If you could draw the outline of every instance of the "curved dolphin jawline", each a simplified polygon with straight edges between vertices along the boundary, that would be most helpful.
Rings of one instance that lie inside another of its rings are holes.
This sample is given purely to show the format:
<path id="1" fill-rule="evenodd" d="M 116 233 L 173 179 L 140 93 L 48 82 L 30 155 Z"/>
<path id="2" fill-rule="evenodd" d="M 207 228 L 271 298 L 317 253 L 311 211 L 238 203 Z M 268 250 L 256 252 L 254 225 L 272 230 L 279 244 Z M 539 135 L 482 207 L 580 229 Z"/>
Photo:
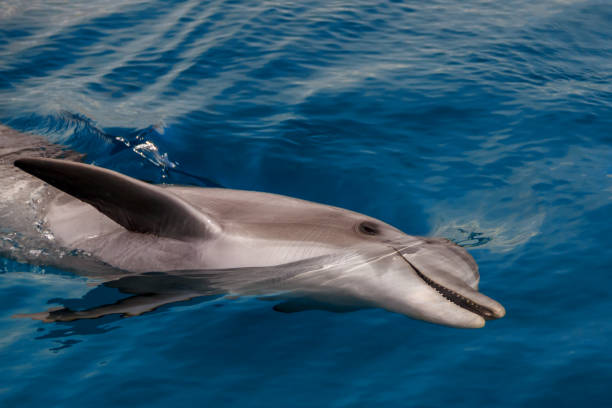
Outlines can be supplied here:
<path id="1" fill-rule="evenodd" d="M 77 313 L 64 310 L 36 316 L 46 321 L 61 321 L 99 317 L 105 313 L 136 315 L 165 304 L 221 292 L 233 294 L 259 296 L 279 293 L 289 298 L 309 298 L 320 304 L 334 304 L 349 307 L 378 307 L 419 319 L 454 327 L 483 327 L 484 321 L 502 317 L 506 313 L 501 305 L 476 290 L 479 278 L 476 264 L 467 251 L 445 240 L 409 236 L 382 221 L 343 209 L 272 194 L 236 190 L 184 187 L 161 187 L 147 184 L 118 173 L 86 164 L 38 158 L 17 160 L 15 165 L 38 178 L 47 181 L 69 195 L 59 194 L 46 208 L 45 222 L 59 243 L 85 251 L 124 272 L 106 280 L 104 275 L 96 277 L 134 297 L 116 304 Z M 303 302 L 299 308 L 285 308 L 293 311 L 305 309 Z M 161 275 L 143 273 L 158 271 Z M 403 243 L 397 248 L 390 243 Z"/>

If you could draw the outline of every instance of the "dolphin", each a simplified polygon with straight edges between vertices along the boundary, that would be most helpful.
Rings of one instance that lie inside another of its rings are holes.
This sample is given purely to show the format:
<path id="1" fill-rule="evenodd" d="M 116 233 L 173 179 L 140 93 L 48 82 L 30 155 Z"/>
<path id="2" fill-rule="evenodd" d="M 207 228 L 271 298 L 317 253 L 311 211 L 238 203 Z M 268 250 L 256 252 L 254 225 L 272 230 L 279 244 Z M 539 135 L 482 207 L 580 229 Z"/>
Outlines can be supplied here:
<path id="1" fill-rule="evenodd" d="M 48 264 L 70 269 L 129 295 L 115 303 L 77 311 L 63 308 L 22 315 L 48 322 L 96 318 L 112 314 L 136 316 L 161 306 L 204 296 L 252 296 L 277 302 L 273 310 L 288 313 L 316 309 L 342 312 L 367 308 L 379 308 L 429 322 L 459 328 L 483 328 L 485 321 L 504 317 L 505 311 L 502 305 L 478 291 L 479 275 L 477 263 L 465 249 L 446 239 L 411 236 L 380 220 L 341 208 L 265 192 L 150 184 L 107 169 L 80 162 L 81 156 L 40 139 L 35 139 L 0 126 L 0 175 L 9 174 L 6 199 L 28 204 L 10 212 L 11 216 L 0 217 L 0 227 L 10 230 L 30 229 L 14 236 L 32 236 L 16 246 L 31 246 L 21 260 Z M 46 146 L 41 149 L 7 147 L 15 137 Z M 19 214 L 19 209 L 29 213 L 26 223 Z M 2 253 L 16 258 L 15 253 L 5 249 Z M 79 256 L 63 256 L 76 252 Z"/>

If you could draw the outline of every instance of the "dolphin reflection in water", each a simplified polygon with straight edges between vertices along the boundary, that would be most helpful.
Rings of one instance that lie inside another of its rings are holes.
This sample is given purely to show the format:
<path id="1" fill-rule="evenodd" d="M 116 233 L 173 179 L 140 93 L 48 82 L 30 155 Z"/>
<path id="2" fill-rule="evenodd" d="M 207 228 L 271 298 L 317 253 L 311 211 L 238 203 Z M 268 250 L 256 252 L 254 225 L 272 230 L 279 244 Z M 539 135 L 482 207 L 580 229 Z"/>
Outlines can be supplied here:
<path id="1" fill-rule="evenodd" d="M 345 311 L 367 308 L 381 308 L 417 319 L 453 327 L 480 328 L 489 320 L 504 317 L 505 311 L 501 304 L 478 292 L 479 275 L 477 264 L 466 250 L 446 239 L 411 236 L 379 220 L 352 211 L 284 196 L 259 192 L 149 184 L 109 170 L 75 161 L 40 157 L 26 157 L 23 151 L 13 164 L 24 172 L 14 176 L 26 188 L 36 187 L 40 197 L 35 210 L 55 245 L 79 250 L 110 267 L 99 270 L 84 266 L 72 267 L 77 273 L 97 279 L 102 284 L 132 295 L 113 304 L 75 311 L 66 308 L 28 315 L 22 315 L 50 322 L 97 318 L 111 314 L 130 316 L 138 315 L 163 305 L 208 295 L 253 296 L 276 300 L 275 310 L 287 313 L 310 309 Z"/>

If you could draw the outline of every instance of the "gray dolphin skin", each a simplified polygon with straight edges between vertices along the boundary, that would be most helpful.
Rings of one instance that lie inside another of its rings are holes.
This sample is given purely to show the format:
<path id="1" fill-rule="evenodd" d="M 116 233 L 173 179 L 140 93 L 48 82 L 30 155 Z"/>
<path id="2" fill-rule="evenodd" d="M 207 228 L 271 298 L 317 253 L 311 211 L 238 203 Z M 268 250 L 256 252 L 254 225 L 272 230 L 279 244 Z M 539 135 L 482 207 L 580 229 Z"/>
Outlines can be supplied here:
<path id="1" fill-rule="evenodd" d="M 411 236 L 379 220 L 345 209 L 263 192 L 148 184 L 113 171 L 79 162 L 81 156 L 35 136 L 26 135 L 0 125 L 0 176 L 2 180 L 0 227 L 7 238 L 0 248 L 0 254 L 25 262 L 46 264 L 66 268 L 130 295 L 113 304 L 75 311 L 66 308 L 21 316 L 52 322 L 103 317 L 110 314 L 135 316 L 167 304 L 204 296 L 252 296 L 276 302 L 275 310 L 288 313 L 311 309 L 346 311 L 368 308 L 381 308 L 417 319 L 453 327 L 476 328 L 484 326 L 485 321 L 504 317 L 505 311 L 501 305 L 478 291 L 479 275 L 476 263 L 466 250 L 446 239 Z"/>

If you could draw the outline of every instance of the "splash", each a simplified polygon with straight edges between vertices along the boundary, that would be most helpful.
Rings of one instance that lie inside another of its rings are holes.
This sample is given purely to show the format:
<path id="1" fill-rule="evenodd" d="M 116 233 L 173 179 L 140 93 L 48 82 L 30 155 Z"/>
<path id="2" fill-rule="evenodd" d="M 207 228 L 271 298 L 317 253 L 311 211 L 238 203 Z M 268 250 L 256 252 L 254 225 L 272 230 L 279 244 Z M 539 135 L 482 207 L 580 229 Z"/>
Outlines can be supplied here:
<path id="1" fill-rule="evenodd" d="M 111 167 L 118 161 L 125 161 L 124 157 L 118 160 L 117 155 L 136 155 L 139 160 L 158 169 L 162 182 L 173 182 L 169 177 L 174 173 L 196 181 L 190 182 L 180 178 L 180 184 L 191 184 L 208 187 L 222 187 L 220 184 L 208 178 L 200 176 L 182 168 L 178 161 L 171 159 L 167 150 L 164 146 L 167 142 L 168 136 L 168 125 L 161 119 L 153 124 L 141 129 L 123 128 L 103 128 L 97 122 L 82 114 L 64 110 L 57 113 L 43 116 L 36 114 L 27 115 L 9 120 L 7 124 L 11 127 L 23 131 L 43 135 L 52 142 L 66 146 L 78 152 L 86 153 L 86 162 L 109 163 L 104 167 Z"/>
<path id="2" fill-rule="evenodd" d="M 537 214 L 533 217 L 522 224 L 517 225 L 511 222 L 495 225 L 493 220 L 489 221 L 485 219 L 476 219 L 467 217 L 450 220 L 446 220 L 442 219 L 438 220 L 434 229 L 432 235 L 446 237 L 461 246 L 468 248 L 486 248 L 495 252 L 508 252 L 527 243 L 533 237 L 539 234 L 539 229 L 544 218 L 543 214 Z"/>

